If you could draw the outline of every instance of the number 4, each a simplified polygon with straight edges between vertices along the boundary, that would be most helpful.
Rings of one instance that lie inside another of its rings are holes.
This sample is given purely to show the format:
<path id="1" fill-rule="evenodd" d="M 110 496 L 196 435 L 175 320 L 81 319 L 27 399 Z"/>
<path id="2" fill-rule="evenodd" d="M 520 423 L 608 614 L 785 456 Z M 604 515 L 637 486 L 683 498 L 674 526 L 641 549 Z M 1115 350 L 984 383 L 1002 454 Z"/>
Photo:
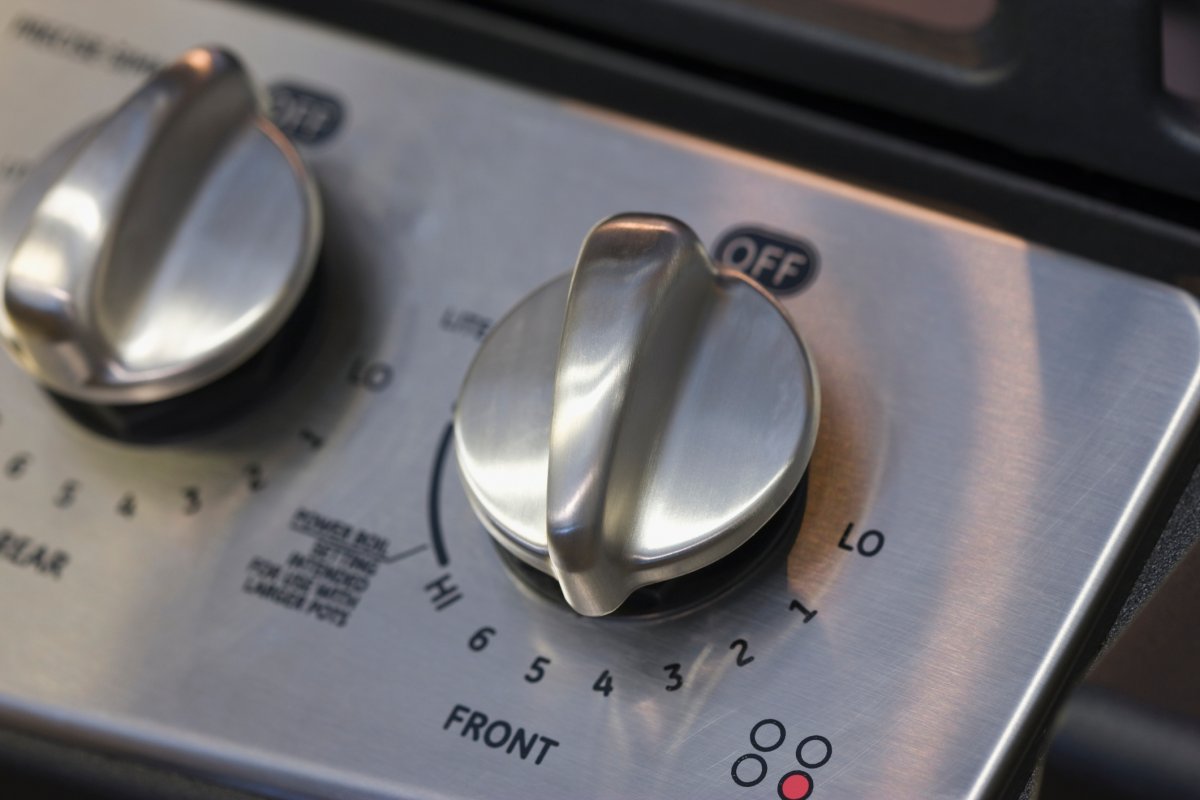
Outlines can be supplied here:
<path id="1" fill-rule="evenodd" d="M 597 679 L 592 688 L 594 691 L 601 692 L 606 698 L 613 690 L 613 682 L 609 670 L 605 669 Z"/>

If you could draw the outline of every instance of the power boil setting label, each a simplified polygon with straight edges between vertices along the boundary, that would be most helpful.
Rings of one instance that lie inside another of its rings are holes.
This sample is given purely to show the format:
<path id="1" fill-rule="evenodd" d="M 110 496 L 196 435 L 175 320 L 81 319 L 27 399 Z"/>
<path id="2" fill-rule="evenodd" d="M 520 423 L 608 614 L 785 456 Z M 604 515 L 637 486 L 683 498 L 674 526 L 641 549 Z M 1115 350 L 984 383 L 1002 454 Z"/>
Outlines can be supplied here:
<path id="1" fill-rule="evenodd" d="M 242 592 L 325 623 L 344 628 L 364 596 L 381 566 L 397 562 L 426 549 L 424 544 L 392 554 L 388 538 L 333 516 L 302 507 L 295 510 L 287 526 L 291 531 L 306 538 L 307 549 L 295 549 L 282 561 L 260 556 L 253 557 L 247 565 L 242 585 Z"/>

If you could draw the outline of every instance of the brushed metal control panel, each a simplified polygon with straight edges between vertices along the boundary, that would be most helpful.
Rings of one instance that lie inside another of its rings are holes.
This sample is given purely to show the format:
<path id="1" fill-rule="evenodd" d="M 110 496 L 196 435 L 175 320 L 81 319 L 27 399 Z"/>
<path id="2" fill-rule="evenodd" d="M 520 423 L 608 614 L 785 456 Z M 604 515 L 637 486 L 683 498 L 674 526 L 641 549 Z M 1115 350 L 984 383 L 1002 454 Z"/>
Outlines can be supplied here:
<path id="1" fill-rule="evenodd" d="M 208 434 L 149 444 L 122 443 L 80 426 L 9 361 L 0 361 L 0 605 L 6 612 L 0 660 L 0 719 L 6 724 L 101 750 L 145 758 L 282 795 L 413 798 L 548 797 L 987 798 L 1002 788 L 1137 533 L 1151 496 L 1195 421 L 1200 332 L 1194 300 L 1178 291 L 826 178 L 280 16 L 199 0 L 0 0 L 0 201 L 53 142 L 112 107 L 158 65 L 197 44 L 218 43 L 241 55 L 314 172 L 327 216 L 314 316 L 294 366 L 261 401 Z M 657 620 L 586 619 L 530 591 L 508 573 L 459 486 L 448 426 L 462 377 L 489 325 L 532 290 L 571 267 L 583 236 L 599 219 L 630 210 L 684 219 L 716 253 L 779 288 L 787 241 L 806 248 L 813 270 L 781 300 L 811 350 L 822 384 L 821 416 L 801 528 L 789 552 L 750 581 L 702 608 Z"/>

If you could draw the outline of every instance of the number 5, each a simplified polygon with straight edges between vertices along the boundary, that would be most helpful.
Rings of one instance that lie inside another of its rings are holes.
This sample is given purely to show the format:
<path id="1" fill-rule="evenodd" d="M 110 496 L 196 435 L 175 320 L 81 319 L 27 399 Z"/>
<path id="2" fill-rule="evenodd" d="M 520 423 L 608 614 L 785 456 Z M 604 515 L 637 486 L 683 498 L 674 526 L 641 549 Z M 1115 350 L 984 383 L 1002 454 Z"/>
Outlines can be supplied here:
<path id="1" fill-rule="evenodd" d="M 531 684 L 539 682 L 545 677 L 545 665 L 551 664 L 551 659 L 543 656 L 537 656 L 532 663 L 529 672 L 523 676 L 526 681 Z"/>

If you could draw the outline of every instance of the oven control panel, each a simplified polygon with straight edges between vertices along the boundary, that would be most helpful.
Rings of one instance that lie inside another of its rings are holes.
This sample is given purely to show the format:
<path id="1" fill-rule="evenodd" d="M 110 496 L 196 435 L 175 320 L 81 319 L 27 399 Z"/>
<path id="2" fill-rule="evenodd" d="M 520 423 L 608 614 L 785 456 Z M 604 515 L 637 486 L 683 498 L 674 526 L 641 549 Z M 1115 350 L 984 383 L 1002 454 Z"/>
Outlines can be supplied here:
<path id="1" fill-rule="evenodd" d="M 0 659 L 0 722 L 9 727 L 283 796 L 401 798 L 561 797 L 986 798 L 1007 787 L 1196 419 L 1200 321 L 1194 300 L 1177 290 L 832 179 L 331 30 L 229 3 L 194 0 L 0 0 L 0 341 L 0 603 L 7 619 Z"/>

